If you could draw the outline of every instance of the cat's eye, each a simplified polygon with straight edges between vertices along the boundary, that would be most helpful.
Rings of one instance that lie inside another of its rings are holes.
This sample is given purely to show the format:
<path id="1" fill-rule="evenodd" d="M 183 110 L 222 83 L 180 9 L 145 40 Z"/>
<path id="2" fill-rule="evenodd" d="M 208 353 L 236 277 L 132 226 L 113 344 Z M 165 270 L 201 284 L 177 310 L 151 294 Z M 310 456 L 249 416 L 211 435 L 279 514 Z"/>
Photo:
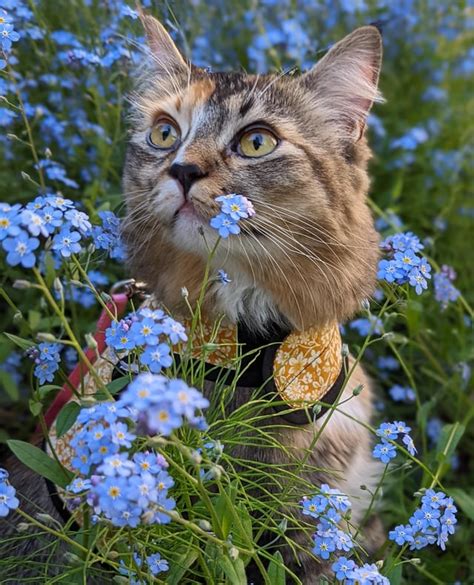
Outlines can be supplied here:
<path id="1" fill-rule="evenodd" d="M 156 149 L 169 150 L 176 146 L 180 138 L 180 132 L 178 126 L 172 121 L 168 119 L 162 119 L 157 121 L 153 128 L 150 131 L 147 138 L 150 145 Z"/>
<path id="2" fill-rule="evenodd" d="M 266 129 L 261 129 L 255 128 L 245 132 L 239 139 L 238 150 L 240 154 L 246 157 L 256 158 L 264 156 L 274 151 L 278 144 L 278 140 L 272 132 Z"/>

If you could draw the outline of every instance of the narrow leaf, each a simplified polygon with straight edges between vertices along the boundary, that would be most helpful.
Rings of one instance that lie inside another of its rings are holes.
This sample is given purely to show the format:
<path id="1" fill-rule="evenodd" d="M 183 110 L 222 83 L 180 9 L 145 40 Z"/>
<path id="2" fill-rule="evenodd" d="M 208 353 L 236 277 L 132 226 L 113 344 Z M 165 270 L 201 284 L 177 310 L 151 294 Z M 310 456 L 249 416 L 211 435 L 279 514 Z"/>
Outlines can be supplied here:
<path id="1" fill-rule="evenodd" d="M 47 478 L 55 484 L 64 487 L 72 480 L 73 474 L 60 465 L 59 463 L 50 457 L 41 449 L 24 441 L 14 440 L 10 440 L 6 442 L 11 450 L 22 463 L 43 477 Z"/>
<path id="2" fill-rule="evenodd" d="M 459 488 L 449 488 L 449 494 L 454 498 L 455 502 L 471 520 L 474 520 L 474 497 L 463 490 Z"/>
<path id="3" fill-rule="evenodd" d="M 5 392 L 9 398 L 13 401 L 18 401 L 20 396 L 18 388 L 14 380 L 10 374 L 4 370 L 0 370 L 0 390 Z"/>
<path id="4" fill-rule="evenodd" d="M 457 446 L 465 431 L 465 427 L 457 422 L 456 423 L 443 426 L 438 442 L 436 451 L 437 451 L 436 461 L 443 462 L 451 458 Z"/>
<path id="5" fill-rule="evenodd" d="M 267 570 L 268 574 L 269 582 L 273 585 L 285 585 L 286 581 L 284 565 L 283 558 L 280 552 L 276 551 L 273 556 L 270 562 Z"/>
<path id="6" fill-rule="evenodd" d="M 113 395 L 117 393 L 130 383 L 130 378 L 127 376 L 125 376 L 120 378 L 113 380 L 106 385 L 107 389 L 108 389 L 109 393 Z"/>
<path id="7" fill-rule="evenodd" d="M 24 350 L 25 350 L 35 345 L 32 341 L 27 340 L 17 336 L 13 334 L 4 332 L 4 334 L 8 339 L 14 343 L 19 347 Z"/>
<path id="8" fill-rule="evenodd" d="M 78 403 L 74 401 L 70 401 L 61 409 L 57 417 L 56 422 L 56 426 L 57 436 L 60 437 L 64 435 L 74 424 L 81 409 L 81 407 Z"/>

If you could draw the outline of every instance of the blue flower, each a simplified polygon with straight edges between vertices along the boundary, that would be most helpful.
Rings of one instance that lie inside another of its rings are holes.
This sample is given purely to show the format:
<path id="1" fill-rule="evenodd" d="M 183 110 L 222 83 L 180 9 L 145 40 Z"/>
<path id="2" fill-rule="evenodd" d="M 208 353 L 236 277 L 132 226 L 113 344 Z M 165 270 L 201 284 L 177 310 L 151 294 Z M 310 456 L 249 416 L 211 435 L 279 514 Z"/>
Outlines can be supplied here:
<path id="1" fill-rule="evenodd" d="M 376 432 L 377 436 L 381 437 L 384 439 L 392 439 L 392 440 L 396 439 L 398 435 L 398 431 L 393 423 L 382 423 L 379 427 Z"/>
<path id="2" fill-rule="evenodd" d="M 213 228 L 217 230 L 220 236 L 225 239 L 229 237 L 230 234 L 236 235 L 240 232 L 240 228 L 237 222 L 233 220 L 228 216 L 222 213 L 220 213 L 215 217 L 211 219 L 210 224 Z"/>
<path id="3" fill-rule="evenodd" d="M 91 481 L 87 479 L 75 478 L 66 488 L 66 490 L 74 494 L 78 494 L 87 491 L 91 488 Z"/>
<path id="4" fill-rule="evenodd" d="M 332 564 L 331 568 L 334 572 L 337 579 L 341 581 L 349 578 L 349 572 L 356 568 L 356 563 L 352 560 L 342 556 L 341 555 L 336 562 Z"/>
<path id="5" fill-rule="evenodd" d="M 202 393 L 193 388 L 189 387 L 183 380 L 174 379 L 169 381 L 167 389 L 162 398 L 169 401 L 173 404 L 173 410 L 177 413 L 189 419 L 193 419 L 196 409 L 203 409 L 209 407 L 209 401 L 203 397 Z"/>
<path id="6" fill-rule="evenodd" d="M 136 436 L 129 432 L 129 430 L 126 424 L 122 422 L 112 424 L 110 427 L 111 437 L 112 442 L 122 447 L 130 448 L 133 440 L 135 440 Z"/>
<path id="7" fill-rule="evenodd" d="M 185 343 L 188 339 L 186 331 L 183 325 L 177 321 L 169 317 L 165 317 L 162 321 L 162 327 L 163 333 L 167 335 L 172 344 L 175 344 L 181 341 Z"/>
<path id="8" fill-rule="evenodd" d="M 400 525 L 393 528 L 395 529 L 389 532 L 389 539 L 394 541 L 401 546 L 407 543 L 412 543 L 414 539 L 413 536 L 412 527 L 409 525 Z"/>
<path id="9" fill-rule="evenodd" d="M 331 553 L 336 550 L 336 545 L 332 535 L 322 536 L 314 533 L 313 537 L 314 545 L 312 550 L 314 554 L 325 560 L 329 559 Z"/>
<path id="10" fill-rule="evenodd" d="M 380 335 L 383 331 L 383 324 L 380 318 L 373 315 L 371 315 L 367 318 L 361 318 L 353 320 L 349 325 L 350 328 L 356 330 L 361 336 L 365 336 L 377 334 Z"/>
<path id="11" fill-rule="evenodd" d="M 241 195 L 231 194 L 228 195 L 220 196 L 215 199 L 221 204 L 221 213 L 228 216 L 233 221 L 237 222 L 241 219 L 250 217 L 254 215 L 255 211 L 251 202 L 245 197 Z"/>
<path id="12" fill-rule="evenodd" d="M 427 282 L 425 278 L 421 272 L 418 268 L 414 268 L 409 272 L 408 276 L 409 284 L 414 287 L 417 294 L 420 295 L 423 291 L 427 289 Z"/>
<path id="13" fill-rule="evenodd" d="M 389 389 L 389 393 L 392 399 L 397 402 L 408 402 L 406 403 L 414 402 L 416 398 L 415 392 L 409 387 L 403 387 L 397 384 L 393 386 Z"/>
<path id="14" fill-rule="evenodd" d="M 157 344 L 159 345 L 146 347 L 139 359 L 141 363 L 149 367 L 150 371 L 154 373 L 159 373 L 164 368 L 171 366 L 173 362 L 169 346 L 164 343 Z"/>
<path id="15" fill-rule="evenodd" d="M 26 232 L 22 231 L 14 237 L 8 237 L 2 241 L 2 246 L 7 253 L 6 262 L 12 266 L 22 265 L 25 268 L 32 268 L 36 262 L 36 258 L 33 252 L 39 247 L 39 240 L 36 238 L 30 237 Z"/>
<path id="16" fill-rule="evenodd" d="M 136 345 L 157 345 L 159 342 L 159 336 L 163 333 L 163 329 L 162 325 L 157 323 L 152 318 L 143 318 L 145 319 L 133 323 L 130 329 L 130 333 Z"/>
<path id="17" fill-rule="evenodd" d="M 110 327 L 106 329 L 106 342 L 108 346 L 118 351 L 123 350 L 133 350 L 136 346 L 135 338 L 132 334 L 128 325 L 123 320 L 117 323 L 113 323 Z"/>
<path id="18" fill-rule="evenodd" d="M 228 283 L 232 282 L 227 273 L 222 269 L 220 269 L 217 274 L 217 278 L 220 283 L 224 285 L 228 284 Z"/>
<path id="19" fill-rule="evenodd" d="M 355 568 L 351 571 L 349 571 L 348 576 L 350 580 L 348 583 L 356 583 L 360 585 L 390 585 L 390 581 L 385 577 L 380 574 L 376 565 L 374 564 L 365 564 L 360 567 Z"/>
<path id="20" fill-rule="evenodd" d="M 430 506 L 434 508 L 439 508 L 445 506 L 447 502 L 447 498 L 445 494 L 441 491 L 437 492 L 432 489 L 428 489 L 422 497 L 421 499 L 422 503 Z"/>
<path id="21" fill-rule="evenodd" d="M 402 439 L 402 440 L 411 456 L 415 456 L 417 452 L 417 451 L 412 438 L 408 435 L 404 435 Z"/>
<path id="22" fill-rule="evenodd" d="M 384 259 L 379 261 L 378 267 L 377 278 L 382 280 L 386 280 L 387 282 L 392 283 L 404 277 L 403 271 L 399 268 L 398 264 L 393 260 L 388 260 Z"/>
<path id="23" fill-rule="evenodd" d="M 70 209 L 65 212 L 64 216 L 70 223 L 73 227 L 79 230 L 82 234 L 87 235 L 91 233 L 92 225 L 87 214 L 76 209 Z"/>
<path id="24" fill-rule="evenodd" d="M 20 235 L 21 229 L 19 226 L 20 218 L 17 209 L 12 208 L 6 204 L 2 204 L 0 207 L 0 241 L 4 240 L 8 236 L 12 236 L 14 237 Z"/>
<path id="25" fill-rule="evenodd" d="M 136 453 L 133 458 L 133 461 L 137 464 L 141 471 L 147 471 L 151 473 L 155 474 L 162 470 L 164 466 L 167 466 L 166 460 L 160 455 L 160 456 L 153 452 L 146 452 L 142 453 Z"/>
<path id="26" fill-rule="evenodd" d="M 38 214 L 42 217 L 44 227 L 48 234 L 48 235 L 52 234 L 55 230 L 63 224 L 63 211 L 60 210 L 48 205 L 40 210 L 39 210 Z"/>
<path id="27" fill-rule="evenodd" d="M 58 234 L 54 236 L 53 241 L 52 249 L 59 252 L 63 258 L 69 258 L 72 254 L 81 252 L 81 246 L 80 244 L 81 236 L 80 232 L 72 231 L 65 225 Z"/>
<path id="28" fill-rule="evenodd" d="M 7 483 L 5 479 L 0 482 L 0 517 L 5 517 L 9 514 L 11 510 L 17 509 L 19 505 L 19 501 L 16 496 L 16 492 L 15 488 Z"/>
<path id="29" fill-rule="evenodd" d="M 150 572 L 154 576 L 155 576 L 162 572 L 166 572 L 169 568 L 168 561 L 161 559 L 160 553 L 156 553 L 147 557 L 146 562 Z"/>
<path id="30" fill-rule="evenodd" d="M 14 29 L 13 25 L 6 22 L 2 23 L 4 24 L 0 24 L 0 46 L 2 50 L 6 52 L 10 51 L 13 42 L 17 42 L 19 40 L 20 36 Z"/>
<path id="31" fill-rule="evenodd" d="M 460 295 L 460 291 L 452 284 L 456 277 L 456 273 L 450 266 L 445 265 L 441 267 L 441 271 L 435 274 L 433 281 L 434 282 L 435 298 L 440 304 L 442 309 L 445 310 L 450 302 L 456 301 Z"/>
<path id="32" fill-rule="evenodd" d="M 127 453 L 115 453 L 104 458 L 102 463 L 97 468 L 97 472 L 98 472 L 108 477 L 113 477 L 118 476 L 123 477 L 127 477 L 131 476 L 135 468 L 134 463 L 130 461 Z"/>
<path id="33" fill-rule="evenodd" d="M 390 460 L 396 457 L 396 447 L 392 444 L 382 440 L 382 442 L 375 445 L 373 450 L 373 454 L 374 458 L 379 459 L 386 464 L 390 462 Z"/>

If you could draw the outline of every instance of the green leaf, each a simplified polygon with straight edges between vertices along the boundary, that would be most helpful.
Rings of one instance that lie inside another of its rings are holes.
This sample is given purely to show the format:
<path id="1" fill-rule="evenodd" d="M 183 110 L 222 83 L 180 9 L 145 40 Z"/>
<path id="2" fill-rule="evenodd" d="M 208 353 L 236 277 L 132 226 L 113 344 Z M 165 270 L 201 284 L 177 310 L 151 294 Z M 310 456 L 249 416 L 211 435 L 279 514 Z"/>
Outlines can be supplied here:
<path id="1" fill-rule="evenodd" d="M 19 347 L 24 350 L 25 350 L 35 345 L 32 341 L 24 339 L 13 334 L 4 332 L 4 334 L 8 339 L 14 343 Z"/>
<path id="2" fill-rule="evenodd" d="M 268 567 L 268 574 L 269 580 L 272 585 L 285 585 L 286 581 L 284 565 L 283 558 L 280 552 L 276 551 L 272 557 Z"/>
<path id="3" fill-rule="evenodd" d="M 55 484 L 64 487 L 68 485 L 74 476 L 71 472 L 67 470 L 56 461 L 50 457 L 41 449 L 24 441 L 14 440 L 10 440 L 6 442 L 11 450 L 22 463 L 43 477 L 48 479 Z"/>
<path id="4" fill-rule="evenodd" d="M 173 562 L 166 577 L 166 585 L 178 585 L 182 582 L 182 578 L 194 563 L 198 557 L 198 553 L 196 549 L 190 547 L 184 551 L 186 552 L 180 553 L 178 557 L 173 557 Z"/>
<path id="5" fill-rule="evenodd" d="M 43 408 L 43 404 L 41 402 L 31 399 L 29 402 L 29 407 L 31 412 L 34 416 L 38 416 L 41 412 Z"/>
<path id="6" fill-rule="evenodd" d="M 247 584 L 247 580 L 245 572 L 245 568 L 242 560 L 239 558 L 233 561 L 227 556 L 223 556 L 218 559 L 218 564 L 225 574 L 231 584 L 232 585 L 243 585 Z"/>
<path id="7" fill-rule="evenodd" d="M 0 389 L 6 393 L 9 398 L 13 401 L 18 401 L 20 396 L 18 388 L 11 375 L 7 372 L 3 370 L 0 370 Z"/>
<path id="8" fill-rule="evenodd" d="M 45 281 L 47 285 L 51 288 L 53 284 L 54 280 L 56 276 L 55 263 L 53 256 L 51 252 L 47 251 L 44 256 L 45 276 Z"/>
<path id="9" fill-rule="evenodd" d="M 74 424 L 81 409 L 81 405 L 74 401 L 70 401 L 61 409 L 57 417 L 56 422 L 56 428 L 57 436 L 60 437 L 64 435 Z"/>
<path id="10" fill-rule="evenodd" d="M 449 495 L 453 497 L 455 501 L 467 516 L 472 520 L 474 520 L 474 497 L 463 490 L 459 488 L 452 488 L 447 491 L 449 491 Z"/>
<path id="11" fill-rule="evenodd" d="M 390 585 L 400 585 L 402 578 L 402 572 L 403 566 L 401 562 L 400 564 L 396 565 L 390 570 L 386 576 L 389 579 Z"/>
<path id="12" fill-rule="evenodd" d="M 236 482 L 232 482 L 225 490 L 221 489 L 221 494 L 214 501 L 214 506 L 216 511 L 216 515 L 220 520 L 221 528 L 224 539 L 229 535 L 232 526 L 233 520 L 232 508 L 234 504 L 237 493 L 237 489 Z"/>
<path id="13" fill-rule="evenodd" d="M 248 541 L 253 541 L 252 523 L 252 519 L 249 512 L 247 508 L 243 502 L 239 502 L 235 508 L 238 514 L 242 528 L 240 526 L 237 522 L 234 522 L 233 529 L 234 542 L 243 546 L 247 545 Z"/>
<path id="14" fill-rule="evenodd" d="M 58 385 L 51 384 L 49 385 L 45 385 L 40 387 L 38 391 L 39 393 L 40 398 L 43 398 L 48 394 L 54 390 L 60 390 L 63 388 L 62 387 Z"/>
<path id="15" fill-rule="evenodd" d="M 438 442 L 436 452 L 436 460 L 441 463 L 451 458 L 457 446 L 465 431 L 465 427 L 457 422 L 456 423 L 443 426 Z"/>
<path id="16" fill-rule="evenodd" d="M 125 376 L 111 381 L 106 386 L 109 392 L 109 393 L 113 395 L 117 393 L 130 383 L 130 381 L 131 381 L 129 376 Z"/>

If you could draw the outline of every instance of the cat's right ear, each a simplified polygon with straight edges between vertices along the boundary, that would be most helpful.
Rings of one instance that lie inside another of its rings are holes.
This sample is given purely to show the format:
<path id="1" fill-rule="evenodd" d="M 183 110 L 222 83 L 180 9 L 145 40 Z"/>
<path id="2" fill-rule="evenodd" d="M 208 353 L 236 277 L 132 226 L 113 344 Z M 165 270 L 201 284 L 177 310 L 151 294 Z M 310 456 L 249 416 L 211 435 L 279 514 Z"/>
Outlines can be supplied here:
<path id="1" fill-rule="evenodd" d="M 159 71 L 169 74 L 181 71 L 187 71 L 189 68 L 168 32 L 158 20 L 152 16 L 145 13 L 138 5 L 137 9 L 140 19 L 145 31 L 148 44 L 153 65 Z"/>

